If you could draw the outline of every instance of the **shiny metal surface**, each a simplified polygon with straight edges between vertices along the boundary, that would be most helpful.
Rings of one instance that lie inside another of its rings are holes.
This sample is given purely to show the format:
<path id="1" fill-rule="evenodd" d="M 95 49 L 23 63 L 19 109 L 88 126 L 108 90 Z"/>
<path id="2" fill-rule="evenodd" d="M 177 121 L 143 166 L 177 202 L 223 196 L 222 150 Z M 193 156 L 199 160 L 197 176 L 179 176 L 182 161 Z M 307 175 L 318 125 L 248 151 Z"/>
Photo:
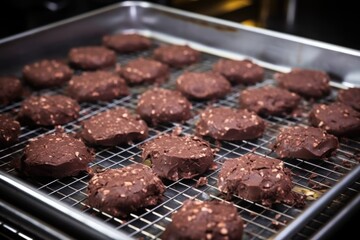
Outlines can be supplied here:
<path id="1" fill-rule="evenodd" d="M 135 31 L 147 36 L 154 38 L 154 48 L 163 42 L 188 44 L 195 48 L 204 52 L 201 63 L 179 70 L 172 69 L 170 81 L 165 84 L 165 88 L 174 88 L 174 80 L 184 71 L 208 71 L 219 57 L 238 58 L 251 58 L 266 69 L 266 81 L 255 86 L 276 84 L 271 76 L 276 71 L 284 72 L 295 66 L 317 68 L 333 73 L 333 94 L 321 102 L 332 102 L 338 88 L 345 88 L 351 85 L 351 76 L 355 76 L 359 73 L 360 53 L 353 50 L 287 35 L 264 30 L 247 27 L 237 24 L 141 2 L 126 2 L 38 29 L 6 39 L 0 40 L 0 73 L 19 74 L 22 66 L 37 59 L 53 57 L 65 58 L 69 48 L 81 45 L 100 44 L 102 35 L 109 33 Z M 158 239 L 171 219 L 171 214 L 179 208 L 184 200 L 191 198 L 224 200 L 216 186 L 218 170 L 204 174 L 209 181 L 206 186 L 199 188 L 194 187 L 197 179 L 166 182 L 166 190 L 163 202 L 159 205 L 131 215 L 126 221 L 91 208 L 86 204 L 86 188 L 89 178 L 87 174 L 72 178 L 48 180 L 25 179 L 32 187 L 22 186 L 22 180 L 13 185 L 31 195 L 41 193 L 38 198 L 47 205 L 53 205 L 62 213 L 72 215 L 71 208 L 85 212 L 85 215 L 76 211 L 75 215 L 80 222 L 86 222 L 88 218 L 94 224 L 89 228 L 97 228 L 97 222 L 105 222 L 106 226 L 111 228 L 110 235 L 113 231 L 124 232 L 133 238 Z M 312 181 L 323 188 L 324 192 L 336 188 L 336 193 L 345 192 L 338 197 L 324 195 L 324 200 L 341 207 L 360 191 L 360 185 L 357 181 L 351 188 L 341 180 L 359 166 L 355 158 L 360 146 L 360 139 L 344 139 L 335 156 L 323 161 L 286 160 L 284 164 L 294 172 L 294 184 L 298 187 L 321 192 L 308 186 L 310 176 L 317 175 Z M 246 223 L 244 239 L 269 239 L 281 231 L 277 227 L 286 229 L 287 224 L 306 211 L 284 204 L 271 208 L 235 197 L 233 201 Z M 270 145 L 274 140 L 281 127 L 308 124 L 305 117 L 269 117 L 265 119 L 268 125 L 265 135 L 258 140 L 235 143 L 224 141 L 220 147 L 212 142 L 212 148 L 219 148 L 215 162 L 221 167 L 225 158 L 240 156 L 248 152 L 274 157 Z M 90 167 L 110 168 L 121 167 L 140 161 L 139 143 L 132 146 L 96 149 L 96 160 Z M 132 87 L 130 96 L 107 103 L 82 103 L 81 118 L 63 126 L 67 132 L 75 133 L 79 130 L 81 121 L 107 109 L 117 106 L 124 106 L 132 110 L 136 108 L 138 95 L 146 89 L 142 87 Z M 11 159 L 19 156 L 29 139 L 46 134 L 54 130 L 43 128 L 30 128 L 24 125 L 19 143 L 7 149 L 0 149 L 0 168 L 5 180 L 9 175 L 18 176 L 10 163 Z M 306 239 L 336 214 L 335 210 L 315 220 L 315 225 L 305 226 L 308 232 L 296 234 L 298 239 Z M 237 107 L 239 94 L 244 87 L 238 86 L 224 99 L 219 100 L 215 104 L 221 106 Z M 168 133 L 174 130 L 179 124 L 164 124 L 150 130 L 150 140 L 160 134 Z M 122 64 L 139 57 L 150 57 L 153 49 L 135 54 L 119 55 L 118 62 Z M 181 126 L 184 134 L 192 134 L 197 117 L 195 116 Z M 207 102 L 193 102 L 194 113 L 207 107 Z M 1 109 L 0 112 L 9 112 L 18 109 L 20 101 Z M 42 90 L 43 94 L 63 93 L 63 87 L 58 89 Z M 61 202 L 60 207 L 45 195 L 51 196 Z M 304 106 L 308 111 L 312 104 L 304 103 Z M 330 210 L 334 206 L 325 206 Z M 355 179 L 359 175 L 357 170 Z M 336 82 L 340 79 L 345 82 Z"/>
<path id="2" fill-rule="evenodd" d="M 126 2 L 115 5 L 54 24 L 8 38 L 0 40 L 0 73 L 12 72 L 16 69 L 14 65 L 24 64 L 35 57 L 39 58 L 52 56 L 57 57 L 67 57 L 64 54 L 69 47 L 85 44 L 99 44 L 99 41 L 89 41 L 95 37 L 111 32 L 130 30 L 147 30 L 150 35 L 158 33 L 171 36 L 189 42 L 217 49 L 219 51 L 229 52 L 238 58 L 245 57 L 254 58 L 258 60 L 286 67 L 299 67 L 321 69 L 333 75 L 335 81 L 342 81 L 347 85 L 355 84 L 360 85 L 360 52 L 355 50 L 295 36 L 262 29 L 244 26 L 239 24 L 200 15 L 177 10 L 144 2 Z"/>

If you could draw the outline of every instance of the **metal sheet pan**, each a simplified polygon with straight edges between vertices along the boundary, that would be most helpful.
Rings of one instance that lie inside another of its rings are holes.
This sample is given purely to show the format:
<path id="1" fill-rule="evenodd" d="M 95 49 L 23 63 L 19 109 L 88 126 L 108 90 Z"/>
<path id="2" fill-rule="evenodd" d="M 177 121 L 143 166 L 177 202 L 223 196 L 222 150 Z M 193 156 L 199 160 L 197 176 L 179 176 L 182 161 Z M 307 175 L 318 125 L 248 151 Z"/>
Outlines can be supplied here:
<path id="1" fill-rule="evenodd" d="M 201 62 L 182 70 L 172 70 L 170 80 L 163 87 L 173 88 L 175 79 L 184 71 L 202 71 L 210 69 L 212 64 L 221 56 L 235 59 L 250 58 L 266 68 L 266 82 L 256 85 L 273 84 L 272 75 L 275 71 L 286 72 L 292 67 L 303 67 L 321 69 L 332 74 L 333 94 L 322 101 L 327 103 L 335 98 L 337 89 L 358 84 L 355 80 L 360 73 L 360 53 L 357 51 L 297 37 L 254 28 L 147 3 L 141 2 L 125 2 L 87 14 L 15 36 L 0 41 L 0 74 L 19 74 L 23 65 L 38 59 L 54 57 L 65 58 L 70 47 L 93 44 L 100 44 L 102 35 L 110 33 L 133 31 L 154 38 L 154 48 L 163 42 L 189 45 L 204 52 Z M 340 148 L 335 156 L 325 161 L 303 161 L 299 159 L 284 162 L 294 173 L 294 185 L 325 196 L 319 199 L 326 205 L 307 203 L 308 211 L 282 204 L 269 208 L 238 198 L 233 201 L 246 223 L 244 239 L 269 239 L 282 231 L 278 230 L 283 227 L 285 236 L 294 235 L 299 239 L 305 239 L 313 234 L 358 194 L 360 189 L 359 178 L 359 167 L 356 159 L 360 146 L 359 139 L 342 139 Z M 17 186 L 23 182 L 32 185 L 23 184 L 26 194 L 39 193 L 37 201 L 44 201 L 44 205 L 51 205 L 59 211 L 76 209 L 86 213 L 84 214 L 74 210 L 81 220 L 88 219 L 92 224 L 87 228 L 96 228 L 98 222 L 102 230 L 110 227 L 109 236 L 118 230 L 132 237 L 142 237 L 146 239 L 158 238 L 169 222 L 172 213 L 179 208 L 184 200 L 189 198 L 208 199 L 223 199 L 216 186 L 218 170 L 206 173 L 209 182 L 206 186 L 199 188 L 194 187 L 196 180 L 181 180 L 174 182 L 166 182 L 166 189 L 164 200 L 160 205 L 132 215 L 125 221 L 87 207 L 86 201 L 86 186 L 89 178 L 86 174 L 73 178 L 50 180 L 21 179 Z M 218 147 L 220 151 L 216 155 L 216 161 L 220 168 L 225 158 L 236 157 L 251 151 L 255 153 L 274 157 L 269 146 L 275 139 L 280 127 L 299 124 L 308 124 L 306 118 L 296 117 L 266 117 L 268 127 L 263 137 L 255 141 L 223 142 L 220 147 L 213 143 L 212 147 Z M 137 144 L 133 146 L 96 149 L 96 160 L 91 166 L 108 168 L 125 166 L 140 161 L 140 151 Z M 12 184 L 10 176 L 19 178 L 8 161 L 20 154 L 29 139 L 53 131 L 45 128 L 29 128 L 24 126 L 19 143 L 7 149 L 0 149 L 0 166 L 3 184 Z M 81 118 L 63 126 L 67 132 L 77 132 L 80 127 L 80 121 L 112 107 L 123 106 L 135 110 L 138 94 L 145 90 L 141 87 L 134 87 L 130 96 L 107 103 L 81 104 Z M 237 107 L 239 94 L 244 87 L 238 86 L 224 99 L 217 101 L 215 105 Z M 164 124 L 150 130 L 150 139 L 160 134 L 171 132 L 179 124 Z M 122 64 L 140 56 L 151 56 L 152 49 L 137 54 L 118 55 L 118 62 Z M 183 134 L 192 134 L 197 116 L 182 125 Z M 6 107 L 0 108 L 0 112 L 7 112 L 15 110 L 20 106 L 20 101 Z M 207 103 L 193 101 L 194 113 L 206 107 Z M 319 191 L 309 185 L 309 176 L 317 176 L 310 180 L 323 189 Z M 41 93 L 61 93 L 64 89 L 41 90 Z M 312 105 L 304 101 L 304 108 L 309 109 Z M 295 219 L 296 227 L 287 227 Z M 67 205 L 57 206 L 57 202 Z M 312 224 L 307 224 L 311 217 Z"/>
<path id="2" fill-rule="evenodd" d="M 98 36 L 111 32 L 119 32 L 132 30 L 145 31 L 149 35 L 169 37 L 178 42 L 188 42 L 218 53 L 239 58 L 244 57 L 250 57 L 286 71 L 290 67 L 300 67 L 321 69 L 331 74 L 338 80 L 346 84 L 360 84 L 359 80 L 360 52 L 355 50 L 308 39 L 267 30 L 244 26 L 239 24 L 200 15 L 177 10 L 145 2 L 124 2 L 73 18 L 66 20 L 11 37 L 0 40 L 0 71 L 13 73 L 17 66 L 27 63 L 35 58 L 54 56 L 65 56 L 69 47 L 82 44 L 99 43 Z"/>

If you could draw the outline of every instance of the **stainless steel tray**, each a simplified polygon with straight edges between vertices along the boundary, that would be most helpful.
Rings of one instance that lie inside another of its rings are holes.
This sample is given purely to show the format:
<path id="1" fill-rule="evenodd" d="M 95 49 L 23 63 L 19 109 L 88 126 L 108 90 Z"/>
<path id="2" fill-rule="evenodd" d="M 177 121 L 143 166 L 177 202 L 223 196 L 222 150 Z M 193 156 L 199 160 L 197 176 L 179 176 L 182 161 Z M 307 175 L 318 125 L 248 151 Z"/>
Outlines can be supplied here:
<path id="1" fill-rule="evenodd" d="M 110 33 L 133 31 L 154 38 L 154 48 L 163 42 L 181 44 L 185 43 L 204 52 L 202 62 L 181 70 L 172 69 L 170 81 L 163 86 L 172 89 L 176 78 L 184 71 L 201 71 L 210 69 L 212 64 L 221 57 L 241 59 L 250 58 L 266 68 L 266 82 L 257 85 L 273 84 L 272 75 L 275 71 L 287 71 L 292 67 L 300 67 L 321 69 L 330 73 L 332 77 L 333 94 L 320 101 L 327 102 L 334 100 L 337 89 L 358 84 L 357 80 L 360 73 L 360 52 L 354 50 L 279 33 L 258 29 L 143 2 L 125 2 L 9 38 L 0 40 L 0 74 L 19 74 L 23 65 L 38 59 L 54 57 L 65 58 L 70 47 L 92 44 L 100 44 L 102 35 Z M 20 178 L 9 163 L 11 159 L 19 156 L 29 139 L 54 131 L 46 128 L 29 128 L 24 126 L 19 143 L 7 149 L 0 149 L 0 186 L 3 192 L 1 198 L 14 204 L 19 199 L 29 204 L 33 210 L 28 212 L 63 230 L 76 226 L 73 234 L 119 239 L 125 239 L 124 233 L 130 237 L 150 239 L 159 238 L 166 226 L 171 220 L 171 214 L 178 209 L 183 201 L 189 198 L 208 199 L 223 199 L 216 186 L 218 171 L 210 171 L 205 174 L 209 181 L 207 185 L 199 188 L 194 187 L 197 179 L 166 182 L 166 190 L 163 202 L 159 205 L 133 214 L 126 220 L 118 219 L 90 208 L 86 204 L 86 187 L 89 179 L 88 175 L 58 180 Z M 318 230 L 324 229 L 334 223 L 331 219 L 354 209 L 359 201 L 360 180 L 360 169 L 357 159 L 360 146 L 360 139 L 341 139 L 341 145 L 335 156 L 325 161 L 286 160 L 285 163 L 294 173 L 293 181 L 296 186 L 324 196 L 317 200 L 307 202 L 307 209 L 303 210 L 284 204 L 278 204 L 270 208 L 235 197 L 232 201 L 236 206 L 246 223 L 244 239 L 290 238 L 306 239 L 315 234 L 327 234 Z M 232 143 L 224 142 L 219 146 L 212 142 L 212 147 L 218 147 L 219 151 L 216 155 L 216 161 L 220 168 L 225 158 L 236 157 L 251 151 L 256 153 L 273 157 L 270 147 L 279 131 L 279 127 L 300 124 L 308 124 L 306 117 L 269 117 L 265 119 L 268 125 L 267 129 L 263 137 L 257 140 Z M 96 149 L 96 161 L 90 166 L 108 168 L 119 167 L 140 161 L 140 151 L 137 144 L 133 146 Z M 144 91 L 144 87 L 134 87 L 130 96 L 107 103 L 101 102 L 94 104 L 82 103 L 81 118 L 64 126 L 67 132 L 75 132 L 79 130 L 81 121 L 114 106 L 124 106 L 135 110 L 138 94 Z M 244 87 L 238 85 L 226 98 L 213 103 L 217 105 L 237 107 L 239 94 Z M 171 132 L 179 124 L 166 124 L 150 129 L 150 140 L 160 134 Z M 118 55 L 118 62 L 122 64 L 140 56 L 151 56 L 152 49 L 138 54 Z M 196 116 L 181 126 L 184 134 L 193 134 Z M 1 108 L 0 112 L 9 112 L 15 110 L 20 106 L 20 101 L 11 105 Z M 202 102 L 193 102 L 194 113 L 206 107 L 208 103 Z M 62 88 L 39 91 L 43 93 L 63 92 Z M 304 101 L 302 106 L 306 109 L 311 109 L 310 104 Z M 310 186 L 308 182 L 313 182 L 320 190 Z M 61 223 L 67 222 L 66 227 L 60 227 Z M 346 205 L 353 206 L 350 210 Z"/>

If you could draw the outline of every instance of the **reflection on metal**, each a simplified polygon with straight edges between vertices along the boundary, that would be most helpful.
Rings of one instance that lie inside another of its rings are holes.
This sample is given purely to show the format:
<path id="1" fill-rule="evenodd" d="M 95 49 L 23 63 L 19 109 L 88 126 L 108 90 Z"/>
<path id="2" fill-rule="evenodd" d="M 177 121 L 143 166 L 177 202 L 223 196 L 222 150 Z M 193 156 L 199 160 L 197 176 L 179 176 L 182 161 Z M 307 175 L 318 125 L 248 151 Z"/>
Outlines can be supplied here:
<path id="1" fill-rule="evenodd" d="M 49 57 L 50 52 L 58 57 L 65 57 L 70 47 L 77 45 L 98 44 L 104 34 L 134 30 L 152 37 L 154 41 L 153 49 L 139 53 L 122 55 L 117 59 L 120 64 L 125 64 L 132 59 L 152 56 L 154 48 L 164 43 L 189 43 L 193 47 L 203 51 L 201 62 L 184 69 L 172 69 L 170 80 L 161 87 L 173 89 L 176 78 L 185 71 L 208 71 L 221 56 L 254 59 L 266 68 L 266 81 L 255 86 L 274 85 L 273 75 L 274 71 L 285 71 L 294 66 L 319 68 L 326 71 L 330 71 L 341 77 L 358 72 L 360 63 L 360 52 L 293 36 L 240 25 L 235 23 L 189 13 L 147 3 L 126 2 L 114 6 L 0 41 L 0 71 L 10 71 L 14 74 L 19 73 L 24 64 L 40 58 Z M 76 209 L 84 212 L 79 219 L 83 221 L 90 219 L 94 222 L 101 221 L 114 229 L 126 232 L 130 237 L 158 239 L 171 220 L 171 214 L 182 206 L 183 201 L 190 198 L 225 200 L 217 186 L 217 175 L 225 159 L 241 156 L 249 152 L 272 157 L 271 145 L 282 127 L 308 124 L 306 117 L 266 117 L 267 127 L 263 137 L 252 141 L 230 142 L 223 141 L 220 146 L 213 142 L 211 147 L 219 149 L 216 155 L 217 170 L 209 171 L 203 175 L 208 178 L 208 184 L 199 188 L 194 187 L 198 179 L 183 179 L 173 182 L 167 181 L 163 202 L 156 206 L 134 213 L 125 221 L 89 207 L 86 202 L 87 193 L 86 189 L 89 178 L 88 174 L 62 179 L 25 179 L 36 189 L 31 191 L 48 195 L 71 207 L 65 213 L 72 214 L 71 210 Z M 327 193 L 341 184 L 343 177 L 348 175 L 351 169 L 347 165 L 354 167 L 356 162 L 353 158 L 360 147 L 359 139 L 350 139 L 341 143 L 334 157 L 320 161 L 304 161 L 300 159 L 284 160 L 285 164 L 294 173 L 293 182 L 299 192 L 306 188 L 311 192 L 304 192 L 311 198 L 317 199 L 321 193 L 309 186 L 309 176 L 318 175 L 313 181 L 326 187 Z M 271 224 L 278 214 L 283 222 L 284 230 L 289 222 L 297 218 L 303 210 L 284 204 L 270 208 L 234 196 L 232 200 L 241 216 L 246 219 L 245 234 L 251 239 L 267 239 L 280 231 Z M 90 166 L 102 169 L 121 167 L 140 161 L 141 151 L 138 147 L 143 143 L 139 143 L 132 145 L 96 149 L 96 161 Z M 76 133 L 81 127 L 81 121 L 113 107 L 122 106 L 136 110 L 137 98 L 146 88 L 142 87 L 131 87 L 131 95 L 110 102 L 82 103 L 81 118 L 62 126 L 70 133 Z M 11 159 L 19 154 L 31 138 L 41 136 L 49 132 L 47 128 L 32 128 L 24 126 L 18 143 L 10 148 L 0 150 L 0 169 L 16 177 L 16 172 L 11 164 Z M 238 98 L 245 86 L 234 86 L 233 91 L 224 98 L 215 103 L 219 106 L 238 107 Z M 150 128 L 148 141 L 161 134 L 170 133 L 178 126 L 170 123 Z M 182 134 L 187 135 L 193 134 L 196 120 L 196 116 L 182 125 Z M 193 112 L 198 112 L 207 107 L 208 102 L 193 102 Z M 0 109 L 1 112 L 10 112 L 20 107 L 20 101 Z M 42 93 L 54 94 L 62 93 L 63 89 L 43 89 Z M 359 193 L 357 189 L 349 189 L 344 195 L 350 198 Z M 310 234 L 317 231 L 318 227 L 308 226 Z M 332 95 L 322 102 L 333 101 Z M 326 198 L 325 194 L 311 205 Z M 304 106 L 308 112 L 312 103 Z M 45 196 L 44 203 L 49 204 L 49 199 Z M 333 217 L 325 214 L 324 219 Z M 22 48 L 30 44 L 31 48 Z M 338 204 L 347 204 L 343 200 Z M 333 87 L 333 94 L 338 90 Z M 344 85 L 339 83 L 334 87 Z"/>
<path id="2" fill-rule="evenodd" d="M 211 16 L 217 16 L 231 12 L 238 11 L 244 8 L 253 4 L 253 0 L 199 0 L 195 1 L 183 0 L 179 0 L 177 1 L 173 1 L 172 5 L 184 10 L 188 10 L 189 11 Z"/>
<path id="3" fill-rule="evenodd" d="M 286 15 L 286 25 L 288 29 L 288 30 L 292 30 L 293 28 L 296 16 L 296 12 L 297 0 L 288 0 L 287 10 Z"/>

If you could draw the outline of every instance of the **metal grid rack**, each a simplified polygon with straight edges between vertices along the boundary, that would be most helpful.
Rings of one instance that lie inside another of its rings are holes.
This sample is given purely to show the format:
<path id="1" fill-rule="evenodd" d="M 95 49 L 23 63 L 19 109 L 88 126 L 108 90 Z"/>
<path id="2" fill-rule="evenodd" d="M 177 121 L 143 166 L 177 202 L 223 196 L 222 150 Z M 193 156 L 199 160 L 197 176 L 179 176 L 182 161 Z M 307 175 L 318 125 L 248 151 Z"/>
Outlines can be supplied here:
<path id="1" fill-rule="evenodd" d="M 208 183 L 201 187 L 195 187 L 198 177 L 187 180 L 183 179 L 173 182 L 165 180 L 166 189 L 163 200 L 159 205 L 130 215 L 126 220 L 119 219 L 90 208 L 86 203 L 86 190 L 89 177 L 85 172 L 79 176 L 60 179 L 23 179 L 39 190 L 67 204 L 103 221 L 135 238 L 154 239 L 159 238 L 167 225 L 171 220 L 171 214 L 179 208 L 184 200 L 191 198 L 206 200 L 214 199 L 223 200 L 224 198 L 217 188 L 217 175 L 225 159 L 239 156 L 251 152 L 271 157 L 275 157 L 271 150 L 271 145 L 279 132 L 279 128 L 298 124 L 308 125 L 306 116 L 298 117 L 289 116 L 285 117 L 266 117 L 267 128 L 262 138 L 250 141 L 228 142 L 224 141 L 219 143 L 210 140 L 212 147 L 218 149 L 215 159 L 219 169 L 213 171 L 209 171 L 203 175 L 208 178 Z M 303 161 L 299 159 L 285 160 L 285 165 L 293 171 L 293 184 L 301 190 L 308 189 L 310 194 L 307 198 L 315 197 L 311 194 L 320 195 L 334 185 L 358 164 L 358 160 L 360 145 L 359 139 L 341 139 L 340 148 L 336 151 L 336 155 L 326 160 Z M 270 208 L 235 197 L 231 200 L 238 209 L 239 213 L 246 223 L 244 239 L 269 239 L 304 210 L 284 204 L 276 204 Z M 138 147 L 142 142 L 129 146 L 118 146 L 111 148 L 96 148 L 96 159 L 90 166 L 96 168 L 113 168 L 122 167 L 137 162 L 141 162 L 141 152 Z M 197 120 L 196 113 L 210 104 L 221 106 L 238 107 L 238 98 L 244 86 L 235 86 L 230 94 L 226 98 L 211 102 L 192 102 L 194 117 L 184 124 L 163 124 L 150 129 L 147 141 L 161 134 L 172 132 L 176 128 L 180 126 L 184 135 L 194 134 L 194 127 Z M 76 133 L 80 128 L 80 122 L 100 112 L 116 106 L 123 106 L 135 110 L 138 95 L 150 86 L 131 87 L 132 94 L 123 98 L 114 100 L 108 103 L 103 102 L 95 103 L 81 103 L 82 108 L 79 119 L 63 126 L 68 133 Z M 300 232 L 296 235 L 296 239 L 306 239 L 318 230 L 322 226 L 336 213 L 336 209 L 342 207 L 354 196 L 360 192 L 360 183 L 356 182 Z M 10 164 L 11 159 L 19 157 L 28 140 L 53 131 L 49 128 L 30 128 L 26 126 L 21 128 L 20 142 L 9 148 L 0 150 L 0 169 L 21 178 Z M 211 69 L 212 64 L 220 58 L 203 52 L 201 62 L 181 70 L 171 69 L 171 76 L 169 81 L 161 87 L 174 88 L 175 79 L 184 71 L 205 71 Z M 118 59 L 119 63 L 124 64 L 130 60 L 140 57 L 150 57 L 153 49 L 161 43 L 157 41 L 152 49 L 136 54 L 121 55 Z M 275 84 L 272 79 L 273 71 L 266 70 L 266 81 L 253 87 Z M 21 102 L 17 102 L 0 110 L 0 112 L 10 112 L 19 108 Z M 38 91 L 42 94 L 62 93 L 63 88 Z M 311 104 L 303 100 L 302 105 L 305 113 L 311 108 Z M 320 101 L 324 102 L 332 101 L 336 95 L 335 87 L 331 96 Z M 313 201 L 306 201 L 308 205 Z"/>

